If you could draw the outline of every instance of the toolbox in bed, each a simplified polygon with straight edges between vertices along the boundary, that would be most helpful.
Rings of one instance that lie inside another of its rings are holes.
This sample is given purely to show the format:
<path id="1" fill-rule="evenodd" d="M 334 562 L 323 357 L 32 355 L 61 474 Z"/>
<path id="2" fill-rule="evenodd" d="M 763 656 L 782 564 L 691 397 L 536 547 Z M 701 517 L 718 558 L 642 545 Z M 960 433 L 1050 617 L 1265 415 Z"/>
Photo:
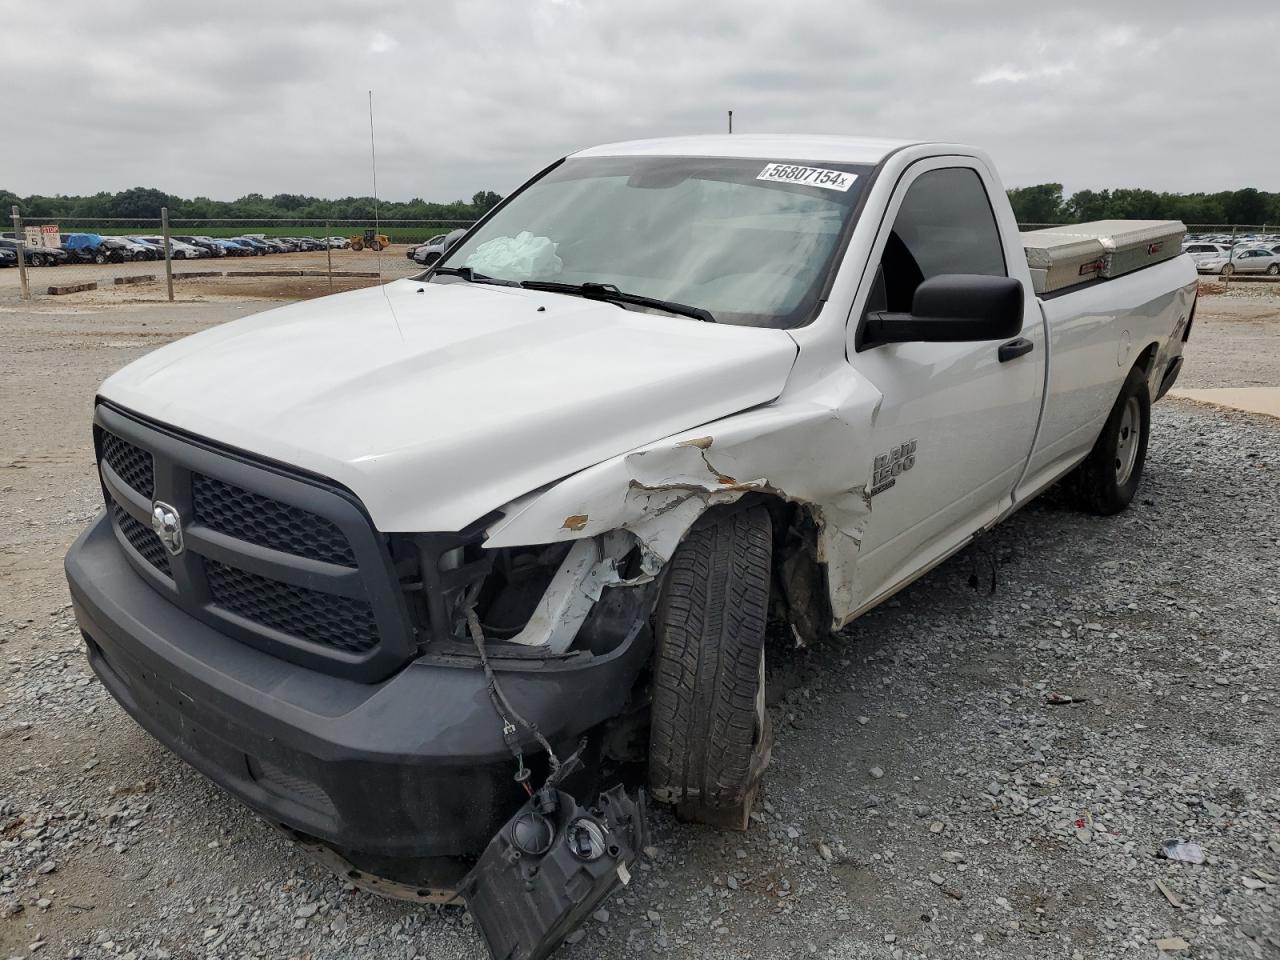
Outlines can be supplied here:
<path id="1" fill-rule="evenodd" d="M 1114 278 L 1179 255 L 1186 228 L 1178 221 L 1108 220 L 1069 225 L 1022 233 L 1022 238 L 1036 293 L 1047 294 L 1101 278 Z"/>

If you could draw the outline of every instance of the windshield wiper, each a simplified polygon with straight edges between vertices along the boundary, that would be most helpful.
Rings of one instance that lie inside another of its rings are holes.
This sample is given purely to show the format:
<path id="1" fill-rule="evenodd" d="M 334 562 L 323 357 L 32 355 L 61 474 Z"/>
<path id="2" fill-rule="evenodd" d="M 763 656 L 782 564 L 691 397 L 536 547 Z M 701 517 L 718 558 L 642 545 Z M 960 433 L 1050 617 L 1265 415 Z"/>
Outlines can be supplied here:
<path id="1" fill-rule="evenodd" d="M 613 284 L 590 282 L 579 284 L 529 280 L 518 285 L 527 289 L 576 295 L 589 299 L 620 304 L 629 304 L 659 309 L 674 314 L 687 316 L 706 322 L 717 322 L 711 312 L 704 308 L 622 291 Z"/>
<path id="2" fill-rule="evenodd" d="M 470 266 L 452 267 L 436 267 L 432 271 L 432 275 L 451 275 L 460 277 L 468 282 L 475 283 L 509 286 L 520 286 L 519 282 L 490 277 L 476 272 Z"/>

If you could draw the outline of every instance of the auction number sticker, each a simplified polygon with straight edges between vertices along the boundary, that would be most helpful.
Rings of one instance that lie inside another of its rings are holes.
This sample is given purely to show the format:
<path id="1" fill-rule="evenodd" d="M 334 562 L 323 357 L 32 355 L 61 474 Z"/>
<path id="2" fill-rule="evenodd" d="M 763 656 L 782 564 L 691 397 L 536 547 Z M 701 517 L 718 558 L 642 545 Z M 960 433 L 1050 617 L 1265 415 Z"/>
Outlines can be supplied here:
<path id="1" fill-rule="evenodd" d="M 756 179 L 759 180 L 811 186 L 844 192 L 848 190 L 858 178 L 855 174 L 829 169 L 781 163 L 768 163 Z"/>

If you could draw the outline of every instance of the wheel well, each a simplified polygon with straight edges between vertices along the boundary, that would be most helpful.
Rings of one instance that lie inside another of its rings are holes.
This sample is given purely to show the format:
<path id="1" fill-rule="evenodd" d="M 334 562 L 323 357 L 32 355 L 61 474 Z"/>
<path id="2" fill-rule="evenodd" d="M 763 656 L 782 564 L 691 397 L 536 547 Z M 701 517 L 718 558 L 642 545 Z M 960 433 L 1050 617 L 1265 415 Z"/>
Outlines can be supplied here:
<path id="1" fill-rule="evenodd" d="M 1158 344 L 1153 342 L 1144 349 L 1135 362 L 1134 367 L 1142 369 L 1148 380 L 1153 372 L 1158 351 Z"/>

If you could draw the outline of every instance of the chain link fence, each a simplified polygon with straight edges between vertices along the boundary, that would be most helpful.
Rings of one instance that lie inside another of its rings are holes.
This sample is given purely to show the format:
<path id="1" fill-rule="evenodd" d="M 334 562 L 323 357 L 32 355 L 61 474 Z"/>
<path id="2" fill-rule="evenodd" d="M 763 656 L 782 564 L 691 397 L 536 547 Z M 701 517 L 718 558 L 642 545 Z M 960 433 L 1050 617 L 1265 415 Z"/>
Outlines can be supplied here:
<path id="1" fill-rule="evenodd" d="M 128 288 L 127 295 L 135 300 L 180 300 L 222 293 L 289 300 L 351 289 L 419 273 L 421 265 L 407 256 L 415 245 L 475 222 L 471 220 L 387 220 L 229 219 L 109 218 L 62 220 L 55 224 L 24 220 L 13 209 L 13 228 L 4 232 L 17 269 L 0 269 L 0 297 L 43 298 L 75 293 L 101 297 L 112 288 Z"/>
<path id="2" fill-rule="evenodd" d="M 407 256 L 415 245 L 475 222 L 471 220 L 388 220 L 95 218 L 49 223 L 22 220 L 15 206 L 12 213 L 13 227 L 4 237 L 27 241 L 9 246 L 19 261 L 16 268 L 0 270 L 0 297 L 53 297 L 125 286 L 137 300 L 176 300 L 219 293 L 287 299 L 332 293 L 416 274 L 422 266 Z M 1188 233 L 1203 236 L 1250 238 L 1280 232 L 1280 224 L 1188 224 Z M 1046 229 L 1062 224 L 1018 224 L 1022 230 Z M 0 268 L 11 262 L 0 247 Z"/>

